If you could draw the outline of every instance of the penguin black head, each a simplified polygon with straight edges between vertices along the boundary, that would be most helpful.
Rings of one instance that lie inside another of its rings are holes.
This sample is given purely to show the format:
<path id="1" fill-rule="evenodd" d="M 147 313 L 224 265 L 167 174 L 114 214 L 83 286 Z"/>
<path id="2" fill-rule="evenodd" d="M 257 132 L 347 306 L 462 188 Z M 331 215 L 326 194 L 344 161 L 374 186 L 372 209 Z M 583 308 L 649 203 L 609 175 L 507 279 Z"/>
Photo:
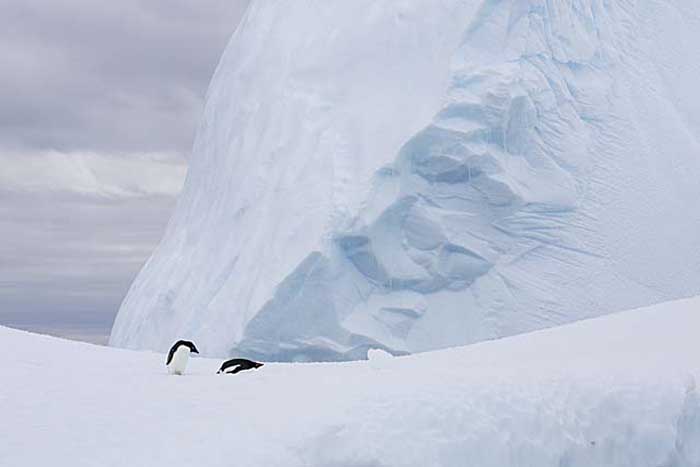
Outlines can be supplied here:
<path id="1" fill-rule="evenodd" d="M 183 340 L 179 340 L 173 345 L 172 349 L 178 350 L 176 349 L 181 346 L 185 346 L 189 348 L 192 353 L 196 353 L 198 354 L 199 352 L 194 343 L 190 341 Z"/>

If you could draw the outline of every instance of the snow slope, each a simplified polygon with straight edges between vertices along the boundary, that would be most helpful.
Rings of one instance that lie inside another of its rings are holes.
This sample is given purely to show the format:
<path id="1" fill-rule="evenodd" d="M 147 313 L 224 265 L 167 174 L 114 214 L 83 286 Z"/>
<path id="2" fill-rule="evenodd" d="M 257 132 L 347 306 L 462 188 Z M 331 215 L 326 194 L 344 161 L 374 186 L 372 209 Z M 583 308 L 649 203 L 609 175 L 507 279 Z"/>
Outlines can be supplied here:
<path id="1" fill-rule="evenodd" d="M 111 345 L 165 351 L 173 340 L 184 336 L 201 342 L 207 355 L 239 354 L 277 360 L 342 360 L 362 357 L 371 346 L 402 354 L 476 342 L 700 293 L 700 142 L 700 98 L 695 77 L 700 76 L 700 3 L 688 0 L 386 0 L 323 1 L 254 0 L 224 55 L 213 80 L 184 191 L 164 239 L 131 288 L 112 330 Z"/>
<path id="2" fill-rule="evenodd" d="M 0 386 L 0 466 L 147 466 L 386 467 L 539 466 L 700 467 L 700 395 L 694 381 L 700 380 L 700 297 L 622 313 L 537 332 L 474 345 L 372 362 L 296 364 L 268 364 L 258 371 L 232 376 L 215 375 L 219 360 L 193 359 L 185 376 L 166 376 L 163 354 L 143 353 L 59 340 L 0 327 L 2 382 Z"/>

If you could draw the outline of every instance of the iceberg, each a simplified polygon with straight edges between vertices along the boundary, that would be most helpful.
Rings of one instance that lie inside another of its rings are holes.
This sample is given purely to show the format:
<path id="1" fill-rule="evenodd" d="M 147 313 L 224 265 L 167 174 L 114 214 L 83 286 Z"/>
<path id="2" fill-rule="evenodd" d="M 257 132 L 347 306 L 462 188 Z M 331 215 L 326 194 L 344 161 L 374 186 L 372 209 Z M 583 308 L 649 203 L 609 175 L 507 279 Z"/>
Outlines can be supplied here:
<path id="1" fill-rule="evenodd" d="M 109 343 L 114 346 L 164 351 L 178 338 L 194 339 L 205 356 L 240 355 L 263 360 L 291 361 L 364 359 L 371 348 L 400 355 L 473 343 L 535 330 L 700 293 L 700 92 L 696 81 L 700 68 L 696 44 L 700 37 L 700 4 L 691 1 L 637 2 L 590 0 L 362 0 L 346 1 L 254 0 L 226 49 L 212 81 L 182 194 L 162 241 L 133 284 L 117 316 Z"/>

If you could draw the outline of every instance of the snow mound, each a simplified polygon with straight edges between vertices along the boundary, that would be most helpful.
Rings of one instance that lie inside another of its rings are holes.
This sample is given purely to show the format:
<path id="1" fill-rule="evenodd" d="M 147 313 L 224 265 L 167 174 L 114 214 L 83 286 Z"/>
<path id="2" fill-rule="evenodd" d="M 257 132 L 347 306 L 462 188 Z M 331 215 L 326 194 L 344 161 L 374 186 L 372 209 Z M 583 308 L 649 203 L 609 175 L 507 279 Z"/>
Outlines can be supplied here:
<path id="1" fill-rule="evenodd" d="M 393 358 L 391 354 L 381 349 L 370 349 L 367 353 L 367 359 L 371 367 L 375 369 L 385 369 L 389 367 Z"/>
<path id="2" fill-rule="evenodd" d="M 152 467 L 204 466 L 357 467 L 567 466 L 646 467 L 697 467 L 700 463 L 700 395 L 693 381 L 700 381 L 700 297 L 465 347 L 394 358 L 390 371 L 375 371 L 369 362 L 310 364 L 269 364 L 241 379 L 215 375 L 221 361 L 194 357 L 184 377 L 167 376 L 163 354 L 141 353 L 66 341 L 0 328 L 0 339 L 9 351 L 0 353 L 3 382 L 0 386 L 0 466 L 68 465 L 75 467 L 146 465 Z"/>
<path id="3" fill-rule="evenodd" d="M 482 341 L 700 293 L 700 218 L 696 201 L 700 198 L 700 99 L 696 79 L 700 72 L 696 43 L 700 40 L 700 3 L 680 0 L 634 2 L 591 0 L 430 0 L 344 1 L 254 0 L 224 55 L 212 83 L 184 191 L 164 239 L 131 288 L 112 330 L 111 345 L 164 351 L 176 338 L 196 339 L 207 356 L 240 354 L 253 358 L 293 361 L 359 359 L 371 348 L 385 348 L 398 355 Z"/>

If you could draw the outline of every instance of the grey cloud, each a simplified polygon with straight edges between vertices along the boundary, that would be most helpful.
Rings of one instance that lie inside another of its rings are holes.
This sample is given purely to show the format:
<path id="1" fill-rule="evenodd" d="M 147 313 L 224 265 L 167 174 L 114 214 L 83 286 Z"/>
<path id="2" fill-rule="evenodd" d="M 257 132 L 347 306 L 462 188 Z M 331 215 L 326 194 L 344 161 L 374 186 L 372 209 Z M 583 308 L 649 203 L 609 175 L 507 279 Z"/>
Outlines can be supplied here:
<path id="1" fill-rule="evenodd" d="M 122 299 L 134 277 L 159 240 L 175 202 L 174 194 L 184 174 L 184 158 L 188 155 L 208 83 L 223 49 L 247 5 L 247 0 L 0 0 L 0 231 L 0 323 L 102 342 Z"/>
<path id="2" fill-rule="evenodd" d="M 0 312 L 37 311 L 85 311 L 114 313 L 130 282 L 160 237 L 174 203 L 173 197 L 153 196 L 142 199 L 102 199 L 67 193 L 23 194 L 0 191 L 0 230 L 2 237 L 0 244 Z"/>
<path id="3" fill-rule="evenodd" d="M 206 87 L 220 54 L 246 5 L 242 0 L 201 0 L 197 1 L 147 0 L 96 1 L 91 0 L 0 0 L 0 100 L 0 148 L 108 151 L 164 151 L 186 154 L 189 150 Z"/>
<path id="4" fill-rule="evenodd" d="M 0 324 L 36 331 L 100 343 L 104 343 L 120 303 L 132 280 L 158 240 L 174 203 L 173 197 L 154 196 L 144 199 L 108 200 L 63 193 L 29 194 L 0 192 L 0 230 L 2 237 L 0 244 Z"/>

